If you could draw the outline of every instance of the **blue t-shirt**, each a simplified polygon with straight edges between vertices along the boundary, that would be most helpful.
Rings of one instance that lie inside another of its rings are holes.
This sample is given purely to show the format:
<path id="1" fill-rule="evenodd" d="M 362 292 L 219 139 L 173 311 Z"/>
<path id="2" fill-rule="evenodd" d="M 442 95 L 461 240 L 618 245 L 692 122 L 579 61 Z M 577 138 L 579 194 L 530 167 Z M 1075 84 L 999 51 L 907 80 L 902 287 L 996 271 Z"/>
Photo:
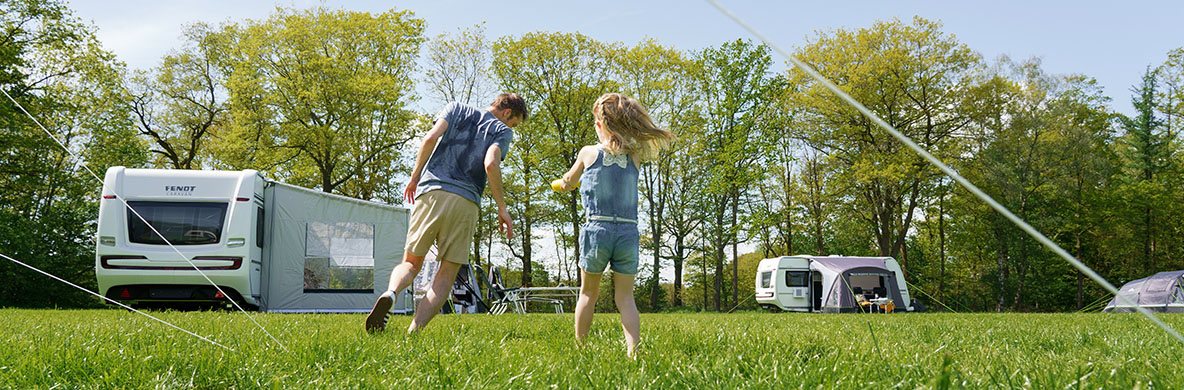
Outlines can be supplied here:
<path id="1" fill-rule="evenodd" d="M 459 195 L 479 205 L 481 196 L 485 187 L 487 178 L 484 165 L 484 160 L 487 150 L 495 144 L 501 147 L 503 161 L 513 139 L 513 131 L 488 111 L 459 103 L 448 103 L 435 119 L 443 119 L 448 123 L 448 127 L 438 141 L 433 152 L 427 162 L 415 195 L 417 197 L 429 191 L 440 189 Z"/>

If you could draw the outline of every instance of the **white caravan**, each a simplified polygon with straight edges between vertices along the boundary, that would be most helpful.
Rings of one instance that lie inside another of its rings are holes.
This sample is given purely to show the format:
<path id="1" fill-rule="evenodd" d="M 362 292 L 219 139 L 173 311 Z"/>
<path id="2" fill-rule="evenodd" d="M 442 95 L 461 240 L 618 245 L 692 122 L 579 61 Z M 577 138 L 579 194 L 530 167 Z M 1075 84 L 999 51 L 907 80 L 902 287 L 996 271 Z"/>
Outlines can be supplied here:
<path id="1" fill-rule="evenodd" d="M 755 297 L 758 304 L 767 309 L 778 309 L 786 311 L 839 313 L 844 312 L 859 312 L 884 306 L 889 300 L 897 310 L 914 311 L 914 303 L 910 296 L 899 264 L 892 257 L 854 257 L 798 255 L 764 259 L 758 264 L 755 281 Z"/>
<path id="2" fill-rule="evenodd" d="M 98 218 L 95 270 L 100 293 L 106 297 L 135 305 L 227 304 L 227 298 L 236 300 L 245 307 L 282 312 L 366 312 L 385 288 L 391 271 L 401 258 L 407 227 L 407 209 L 325 193 L 267 180 L 253 170 L 227 171 L 139 169 L 111 167 L 106 174 Z M 223 297 L 193 266 L 197 266 L 230 297 Z M 411 299 L 401 299 L 399 310 L 408 311 Z"/>

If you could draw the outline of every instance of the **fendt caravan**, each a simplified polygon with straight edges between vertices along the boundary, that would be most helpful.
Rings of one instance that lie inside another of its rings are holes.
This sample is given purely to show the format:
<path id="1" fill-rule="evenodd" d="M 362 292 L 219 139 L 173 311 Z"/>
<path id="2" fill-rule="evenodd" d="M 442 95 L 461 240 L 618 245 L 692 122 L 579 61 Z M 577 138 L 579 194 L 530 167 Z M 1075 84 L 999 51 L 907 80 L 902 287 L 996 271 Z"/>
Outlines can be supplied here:
<path id="1" fill-rule="evenodd" d="M 135 305 L 225 304 L 227 298 L 236 300 L 245 307 L 278 312 L 367 312 L 386 286 L 391 270 L 401 260 L 409 215 L 405 208 L 358 200 L 267 180 L 253 170 L 227 171 L 131 169 L 112 167 L 106 173 L 98 220 L 95 267 L 99 291 L 108 298 Z M 195 265 L 230 296 L 225 298 L 195 269 Z M 399 311 L 409 311 L 411 299 L 400 299 Z"/>
<path id="2" fill-rule="evenodd" d="M 884 311 L 883 306 L 894 307 L 896 311 L 914 311 L 915 303 L 911 299 L 899 264 L 892 257 L 854 257 L 798 255 L 765 259 L 760 262 L 757 269 L 755 283 L 755 297 L 758 304 L 764 308 L 788 311 L 837 313 L 860 312 L 876 309 Z"/>

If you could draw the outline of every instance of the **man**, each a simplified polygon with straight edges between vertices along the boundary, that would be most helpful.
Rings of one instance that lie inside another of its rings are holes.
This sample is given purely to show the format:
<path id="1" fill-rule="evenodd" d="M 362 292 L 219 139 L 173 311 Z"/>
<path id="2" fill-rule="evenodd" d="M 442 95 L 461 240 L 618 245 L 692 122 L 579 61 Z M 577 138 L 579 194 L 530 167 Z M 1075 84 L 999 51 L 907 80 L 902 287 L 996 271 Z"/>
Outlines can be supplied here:
<path id="1" fill-rule="evenodd" d="M 418 306 L 408 332 L 415 332 L 427 325 L 447 299 L 459 270 L 468 260 L 478 215 L 478 206 L 488 178 L 491 194 L 497 204 L 499 228 L 510 239 L 513 234 L 513 223 L 506 209 L 500 163 L 505 157 L 513 138 L 512 129 L 527 118 L 528 114 L 524 100 L 516 94 L 502 93 L 484 110 L 454 102 L 447 105 L 438 115 L 417 154 L 416 164 L 404 193 L 404 199 L 413 205 L 403 261 L 393 270 L 387 291 L 380 297 L 365 320 L 365 329 L 372 332 L 384 330 L 398 292 L 408 287 L 421 269 L 425 257 L 432 245 L 436 244 L 439 269 L 425 298 Z"/>

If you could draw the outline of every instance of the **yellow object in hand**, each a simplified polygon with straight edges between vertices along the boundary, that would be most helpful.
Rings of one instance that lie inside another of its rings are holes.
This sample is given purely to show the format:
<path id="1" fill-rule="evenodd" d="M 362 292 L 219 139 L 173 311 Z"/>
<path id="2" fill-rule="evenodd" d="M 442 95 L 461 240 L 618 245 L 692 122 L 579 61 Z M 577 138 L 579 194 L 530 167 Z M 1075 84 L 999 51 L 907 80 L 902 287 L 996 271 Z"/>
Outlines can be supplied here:
<path id="1" fill-rule="evenodd" d="M 551 188 L 555 191 L 560 192 L 565 191 L 565 184 L 566 184 L 562 178 L 554 180 L 551 184 Z M 578 180 L 577 183 L 569 189 L 579 188 L 580 182 Z"/>

